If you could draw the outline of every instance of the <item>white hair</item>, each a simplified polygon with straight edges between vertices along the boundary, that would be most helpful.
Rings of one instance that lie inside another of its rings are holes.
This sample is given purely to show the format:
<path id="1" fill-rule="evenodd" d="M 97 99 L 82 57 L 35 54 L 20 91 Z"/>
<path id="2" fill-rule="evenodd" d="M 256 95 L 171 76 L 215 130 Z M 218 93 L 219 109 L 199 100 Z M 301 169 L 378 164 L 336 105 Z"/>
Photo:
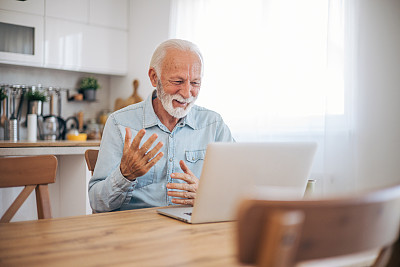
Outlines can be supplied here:
<path id="1" fill-rule="evenodd" d="M 200 50 L 197 45 L 189 41 L 180 39 L 170 39 L 166 41 L 165 41 L 158 46 L 154 52 L 150 62 L 150 68 L 154 68 L 158 77 L 159 78 L 160 78 L 161 72 L 161 67 L 167 51 L 169 49 L 176 49 L 182 51 L 189 51 L 194 53 L 197 54 L 201 62 L 201 72 L 203 75 L 203 58 L 201 53 Z"/>

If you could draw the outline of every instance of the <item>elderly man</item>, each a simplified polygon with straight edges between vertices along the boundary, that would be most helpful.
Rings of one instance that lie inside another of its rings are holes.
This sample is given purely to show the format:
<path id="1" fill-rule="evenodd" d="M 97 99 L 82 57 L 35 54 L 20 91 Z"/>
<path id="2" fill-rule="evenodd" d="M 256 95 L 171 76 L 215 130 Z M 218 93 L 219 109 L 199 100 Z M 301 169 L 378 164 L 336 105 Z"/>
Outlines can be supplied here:
<path id="1" fill-rule="evenodd" d="M 207 143 L 223 141 L 228 142 L 233 141 L 231 133 L 219 114 L 201 107 L 194 105 L 200 90 L 203 71 L 203 61 L 201 53 L 196 45 L 184 40 L 172 39 L 164 42 L 156 49 L 152 57 L 148 74 L 152 85 L 157 88 L 145 101 L 126 107 L 111 114 L 105 126 L 97 162 L 93 177 L 89 183 L 89 193 L 90 203 L 93 210 L 100 212 L 182 204 L 193 205 L 205 154 Z"/>

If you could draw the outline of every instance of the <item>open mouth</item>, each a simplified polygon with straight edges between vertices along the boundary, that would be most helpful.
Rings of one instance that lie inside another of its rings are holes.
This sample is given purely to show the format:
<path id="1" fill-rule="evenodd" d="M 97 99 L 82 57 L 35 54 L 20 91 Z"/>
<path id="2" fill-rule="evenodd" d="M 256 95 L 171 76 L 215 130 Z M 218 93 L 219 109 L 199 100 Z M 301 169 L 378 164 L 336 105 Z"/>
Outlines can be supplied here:
<path id="1" fill-rule="evenodd" d="M 173 101 L 175 104 L 175 106 L 181 107 L 185 107 L 189 104 L 186 102 L 182 102 L 178 100 L 174 99 Z"/>

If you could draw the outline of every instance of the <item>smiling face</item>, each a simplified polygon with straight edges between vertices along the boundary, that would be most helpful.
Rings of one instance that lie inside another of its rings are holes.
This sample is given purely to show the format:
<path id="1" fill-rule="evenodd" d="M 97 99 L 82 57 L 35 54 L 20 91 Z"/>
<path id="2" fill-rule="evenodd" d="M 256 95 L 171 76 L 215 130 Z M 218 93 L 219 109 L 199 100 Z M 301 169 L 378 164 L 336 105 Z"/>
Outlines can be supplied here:
<path id="1" fill-rule="evenodd" d="M 161 103 L 164 110 L 171 116 L 178 119 L 184 117 L 190 110 L 198 96 L 201 84 L 202 68 L 202 63 L 199 57 L 196 53 L 188 51 L 182 51 L 175 49 L 168 49 L 161 66 L 161 77 L 157 76 L 156 72 L 152 67 L 149 71 L 149 75 L 153 86 L 157 87 L 157 95 Z"/>

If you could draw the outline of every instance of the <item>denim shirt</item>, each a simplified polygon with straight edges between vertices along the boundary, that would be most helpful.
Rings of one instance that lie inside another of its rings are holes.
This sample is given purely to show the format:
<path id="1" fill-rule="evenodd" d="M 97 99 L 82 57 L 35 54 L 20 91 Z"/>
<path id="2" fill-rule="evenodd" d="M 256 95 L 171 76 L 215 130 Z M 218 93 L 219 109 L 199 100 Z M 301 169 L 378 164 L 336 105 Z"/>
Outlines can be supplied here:
<path id="1" fill-rule="evenodd" d="M 182 118 L 171 132 L 160 121 L 154 111 L 152 101 L 156 91 L 144 101 L 127 107 L 110 114 L 104 129 L 97 161 L 93 176 L 89 182 L 89 198 L 92 209 L 98 212 L 132 209 L 161 206 L 174 205 L 167 193 L 166 185 L 171 182 L 178 183 L 185 181 L 172 179 L 170 175 L 175 172 L 183 173 L 178 162 L 183 159 L 191 171 L 200 179 L 204 159 L 207 145 L 211 142 L 230 142 L 234 140 L 229 129 L 219 114 L 195 105 L 186 117 Z M 130 127 L 133 139 L 140 129 L 146 129 L 146 133 L 140 144 L 142 145 L 154 132 L 159 136 L 153 144 L 152 148 L 160 141 L 164 144 L 161 150 L 165 155 L 145 174 L 133 181 L 127 179 L 120 173 L 120 164 L 123 150 L 125 135 L 125 127 Z"/>

